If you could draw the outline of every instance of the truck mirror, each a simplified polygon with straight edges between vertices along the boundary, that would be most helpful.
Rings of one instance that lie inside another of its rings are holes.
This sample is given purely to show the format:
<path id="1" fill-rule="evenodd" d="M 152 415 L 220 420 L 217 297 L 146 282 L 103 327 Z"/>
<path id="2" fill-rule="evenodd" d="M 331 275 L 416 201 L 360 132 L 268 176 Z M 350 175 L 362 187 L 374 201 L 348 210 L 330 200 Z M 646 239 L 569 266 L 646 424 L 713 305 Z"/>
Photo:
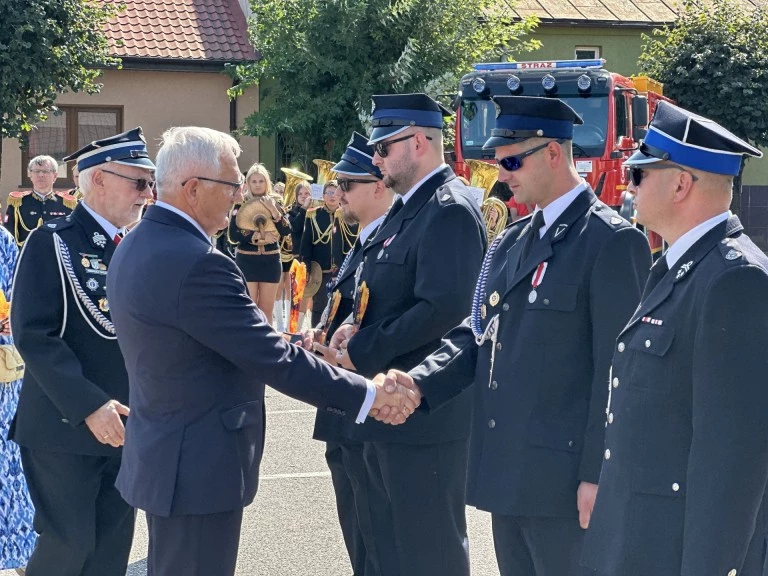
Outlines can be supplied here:
<path id="1" fill-rule="evenodd" d="M 648 114 L 648 101 L 646 96 L 639 95 L 635 95 L 632 100 L 632 110 L 633 124 L 634 128 L 647 126 L 649 121 Z"/>

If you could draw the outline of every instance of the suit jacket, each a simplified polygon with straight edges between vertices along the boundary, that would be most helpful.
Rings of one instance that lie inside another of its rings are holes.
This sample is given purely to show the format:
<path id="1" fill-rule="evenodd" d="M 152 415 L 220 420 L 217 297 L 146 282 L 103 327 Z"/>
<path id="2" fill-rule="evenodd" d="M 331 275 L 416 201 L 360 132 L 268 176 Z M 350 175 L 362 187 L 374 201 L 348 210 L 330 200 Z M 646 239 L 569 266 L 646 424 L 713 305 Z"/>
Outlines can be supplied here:
<path id="1" fill-rule="evenodd" d="M 480 321 L 483 332 L 496 314 L 499 319 L 497 337 L 478 346 L 467 321 L 447 335 L 441 348 L 411 373 L 426 396 L 426 405 L 431 411 L 474 382 L 475 407 L 468 468 L 468 503 L 493 513 L 523 516 L 577 517 L 576 490 L 581 480 L 597 484 L 602 460 L 608 372 L 615 338 L 638 303 L 652 259 L 645 236 L 597 199 L 591 190 L 584 190 L 534 245 L 527 260 L 520 262 L 521 250 L 530 231 L 530 217 L 515 222 L 504 232 L 490 262 L 484 300 L 487 315 Z M 545 261 L 547 266 L 534 300 L 531 296 L 533 272 Z"/>
<path id="2" fill-rule="evenodd" d="M 129 376 L 131 415 L 128 419 L 123 459 L 116 485 L 128 503 L 157 515 L 209 514 L 238 509 L 250 503 L 255 496 L 264 439 L 264 383 L 288 395 L 340 416 L 356 417 L 366 395 L 364 378 L 335 368 L 286 341 L 266 324 L 266 319 L 249 298 L 244 278 L 232 260 L 217 250 L 184 218 L 161 207 L 151 206 L 140 224 L 121 242 L 113 260 L 107 289 Z"/>
<path id="3" fill-rule="evenodd" d="M 768 389 L 765 378 L 768 373 L 768 259 L 744 233 L 735 215 L 708 232 L 686 252 L 641 303 L 615 343 L 604 458 L 599 491 L 583 552 L 584 562 L 606 574 L 690 576 L 740 574 L 768 479 Z"/>
<path id="4" fill-rule="evenodd" d="M 445 167 L 420 186 L 401 210 L 383 222 L 375 237 L 365 247 L 361 280 L 366 282 L 370 292 L 369 303 L 359 331 L 350 339 L 348 347 L 350 357 L 360 374 L 371 375 L 393 368 L 409 370 L 440 346 L 440 338 L 467 315 L 471 305 L 472 294 L 486 246 L 485 225 L 476 203 L 450 169 Z M 374 421 L 352 429 L 352 439 L 403 443 L 432 444 L 468 438 L 472 398 L 467 395 L 452 401 L 438 413 L 430 416 L 419 410 L 402 425 L 392 428 Z"/>
<path id="5" fill-rule="evenodd" d="M 111 399 L 128 404 L 128 378 L 112 325 L 106 293 L 106 281 L 115 243 L 82 205 L 78 205 L 70 216 L 50 221 L 29 235 L 22 250 L 14 282 L 11 321 L 15 343 L 27 366 L 16 415 L 10 435 L 20 445 L 31 448 L 86 455 L 120 456 L 120 449 L 99 443 L 84 423 L 85 418 Z"/>

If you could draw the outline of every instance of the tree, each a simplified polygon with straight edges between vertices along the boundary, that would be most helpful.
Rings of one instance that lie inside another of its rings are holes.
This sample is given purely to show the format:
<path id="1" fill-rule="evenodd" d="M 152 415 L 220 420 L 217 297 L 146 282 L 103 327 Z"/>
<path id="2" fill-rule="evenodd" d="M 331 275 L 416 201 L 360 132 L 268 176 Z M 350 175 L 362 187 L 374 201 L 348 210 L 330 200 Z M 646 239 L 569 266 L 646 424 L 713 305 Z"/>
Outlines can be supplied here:
<path id="1" fill-rule="evenodd" d="M 69 90 L 95 93 L 102 87 L 95 81 L 100 74 L 99 68 L 118 65 L 120 60 L 110 57 L 108 42 L 103 30 L 105 22 L 118 12 L 112 4 L 91 0 L 0 0 L 0 86 L 0 162 L 2 138 L 22 138 L 39 122 L 45 120 L 47 114 L 55 109 L 54 102 L 57 95 Z"/>
<path id="2" fill-rule="evenodd" d="M 250 135 L 271 135 L 281 132 L 304 157 L 338 157 L 353 130 L 363 131 L 369 118 L 372 94 L 403 92 L 426 92 L 434 96 L 447 92 L 455 93 L 460 75 L 469 71 L 473 63 L 484 60 L 495 60 L 517 51 L 538 47 L 539 42 L 523 38 L 535 27 L 535 19 L 513 21 L 509 7 L 499 0 L 251 0 L 254 14 L 250 28 L 252 41 L 260 56 L 260 60 L 231 68 L 231 73 L 241 81 L 234 94 L 251 84 L 261 83 L 262 108 L 246 119 L 243 131 Z"/>
<path id="3" fill-rule="evenodd" d="M 740 137 L 757 146 L 768 146 L 768 13 L 764 7 L 748 10 L 733 0 L 715 0 L 705 3 L 686 0 L 679 17 L 674 25 L 653 32 L 653 36 L 644 35 L 643 50 L 639 62 L 641 69 L 664 84 L 665 94 L 676 101 L 682 107 L 718 122 Z M 733 208 L 738 209 L 740 201 L 740 175 L 734 187 Z"/>

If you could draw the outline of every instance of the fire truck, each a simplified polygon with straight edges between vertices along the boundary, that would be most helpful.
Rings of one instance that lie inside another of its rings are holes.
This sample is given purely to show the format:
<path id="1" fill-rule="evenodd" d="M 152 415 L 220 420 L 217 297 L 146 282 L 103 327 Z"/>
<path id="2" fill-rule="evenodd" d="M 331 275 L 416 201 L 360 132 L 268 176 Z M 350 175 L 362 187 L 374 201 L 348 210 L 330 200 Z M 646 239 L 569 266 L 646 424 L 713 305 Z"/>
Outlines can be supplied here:
<path id="1" fill-rule="evenodd" d="M 466 161 L 472 159 L 494 163 L 494 151 L 482 148 L 495 124 L 496 106 L 490 98 L 501 95 L 555 97 L 564 101 L 580 115 L 584 123 L 574 126 L 573 146 L 574 162 L 578 172 L 590 185 L 601 200 L 630 220 L 634 217 L 633 197 L 627 190 L 627 172 L 620 166 L 645 136 L 648 124 L 660 100 L 671 100 L 663 96 L 661 84 L 647 77 L 627 77 L 605 69 L 605 59 L 476 64 L 473 70 L 461 79 L 454 106 L 456 110 L 454 171 L 470 180 L 470 168 Z M 660 239 L 649 237 L 654 251 L 661 250 Z"/>

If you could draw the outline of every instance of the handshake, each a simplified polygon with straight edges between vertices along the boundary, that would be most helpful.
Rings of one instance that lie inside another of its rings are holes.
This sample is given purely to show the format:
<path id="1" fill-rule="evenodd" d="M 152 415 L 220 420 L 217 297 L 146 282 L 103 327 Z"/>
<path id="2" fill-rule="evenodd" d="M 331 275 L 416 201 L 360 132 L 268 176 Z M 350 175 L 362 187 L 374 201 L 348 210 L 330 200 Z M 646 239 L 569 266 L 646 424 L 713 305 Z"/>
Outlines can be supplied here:
<path id="1" fill-rule="evenodd" d="M 397 370 L 391 370 L 386 374 L 379 374 L 373 379 L 373 383 L 376 387 L 376 395 L 374 403 L 369 413 L 370 416 L 383 423 L 394 425 L 402 424 L 414 412 L 421 402 L 421 392 L 407 373 Z M 357 370 L 349 357 L 347 350 L 347 343 L 357 330 L 352 324 L 343 324 L 336 331 L 329 345 L 325 346 L 320 343 L 320 331 L 315 329 L 302 332 L 301 346 L 316 353 L 329 363 L 352 371 Z"/>

